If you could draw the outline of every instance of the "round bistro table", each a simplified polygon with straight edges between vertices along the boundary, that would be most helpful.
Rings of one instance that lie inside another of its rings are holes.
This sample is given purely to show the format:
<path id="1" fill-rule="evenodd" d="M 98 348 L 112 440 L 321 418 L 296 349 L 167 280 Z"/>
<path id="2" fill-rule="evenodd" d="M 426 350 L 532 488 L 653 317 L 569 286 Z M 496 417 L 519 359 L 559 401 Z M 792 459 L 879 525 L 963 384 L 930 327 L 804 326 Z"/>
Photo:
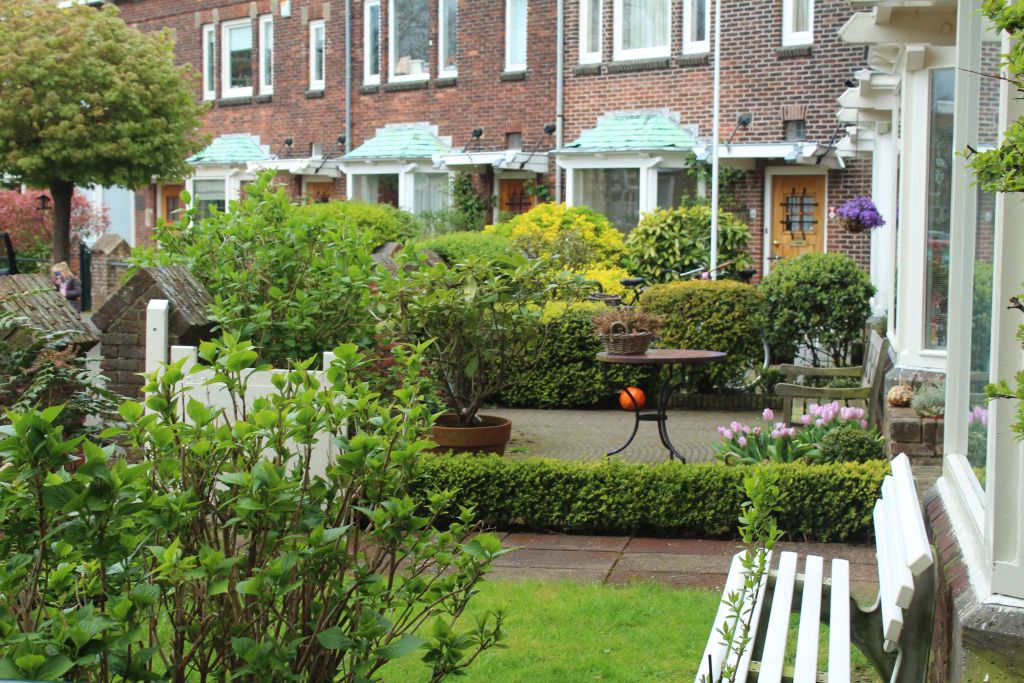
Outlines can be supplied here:
<path id="1" fill-rule="evenodd" d="M 685 463 L 685 459 L 673 445 L 668 433 L 666 412 L 669 397 L 675 384 L 676 367 L 680 368 L 680 380 L 685 374 L 686 366 L 706 364 L 723 360 L 727 356 L 724 352 L 701 350 L 679 349 L 652 349 L 643 354 L 623 355 L 601 352 L 596 355 L 597 360 L 602 363 L 626 365 L 666 367 L 667 371 L 662 380 L 658 394 L 657 407 L 653 410 L 643 411 L 634 400 L 633 405 L 635 420 L 632 432 L 624 445 L 606 455 L 614 455 L 626 449 L 635 439 L 641 421 L 652 421 L 657 423 L 659 436 L 662 444 L 667 448 L 670 459 L 675 458 Z"/>

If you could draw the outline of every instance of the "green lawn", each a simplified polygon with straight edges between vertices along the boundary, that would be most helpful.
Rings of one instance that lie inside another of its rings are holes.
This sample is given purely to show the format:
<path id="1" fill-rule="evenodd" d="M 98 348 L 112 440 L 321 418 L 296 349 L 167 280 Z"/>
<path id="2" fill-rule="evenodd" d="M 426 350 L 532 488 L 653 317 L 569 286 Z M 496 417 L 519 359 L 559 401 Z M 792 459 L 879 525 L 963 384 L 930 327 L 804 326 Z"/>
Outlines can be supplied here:
<path id="1" fill-rule="evenodd" d="M 580 683 L 584 682 L 659 683 L 692 681 L 718 606 L 721 592 L 677 589 L 645 583 L 622 587 L 564 582 L 486 582 L 471 607 L 471 612 L 507 606 L 506 648 L 487 651 L 469 668 L 467 676 L 454 679 L 474 683 Z M 422 683 L 429 680 L 429 671 L 415 654 L 387 665 L 380 673 L 387 683 Z M 854 681 L 879 681 L 862 656 L 854 650 Z M 826 649 L 828 628 L 822 628 L 822 651 Z M 790 640 L 795 641 L 795 621 Z"/>

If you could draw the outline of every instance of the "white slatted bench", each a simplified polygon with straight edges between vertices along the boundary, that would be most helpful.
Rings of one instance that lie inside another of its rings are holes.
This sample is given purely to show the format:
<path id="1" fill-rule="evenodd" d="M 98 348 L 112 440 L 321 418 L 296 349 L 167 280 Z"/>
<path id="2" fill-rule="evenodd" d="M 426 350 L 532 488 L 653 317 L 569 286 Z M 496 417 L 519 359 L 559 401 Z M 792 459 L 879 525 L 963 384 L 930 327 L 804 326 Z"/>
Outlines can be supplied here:
<path id="1" fill-rule="evenodd" d="M 831 560 L 826 577 L 823 557 L 806 555 L 801 572 L 798 554 L 784 551 L 769 559 L 774 568 L 760 584 L 753 610 L 743 610 L 749 616 L 752 638 L 738 664 L 735 677 L 722 679 L 721 670 L 727 656 L 736 661 L 722 641 L 721 629 L 734 614 L 723 599 L 694 683 L 782 683 L 849 683 L 851 642 L 870 660 L 884 680 L 893 683 L 925 683 L 935 600 L 935 557 L 928 540 L 908 458 L 901 454 L 891 461 L 892 474 L 886 477 L 873 512 L 880 590 L 872 609 L 862 610 L 850 596 L 849 561 L 842 559 Z M 742 552 L 733 558 L 723 597 L 739 591 L 744 584 Z M 787 661 L 787 646 L 793 613 L 800 615 L 796 638 L 795 659 Z M 827 662 L 819 661 L 821 623 L 828 624 Z"/>

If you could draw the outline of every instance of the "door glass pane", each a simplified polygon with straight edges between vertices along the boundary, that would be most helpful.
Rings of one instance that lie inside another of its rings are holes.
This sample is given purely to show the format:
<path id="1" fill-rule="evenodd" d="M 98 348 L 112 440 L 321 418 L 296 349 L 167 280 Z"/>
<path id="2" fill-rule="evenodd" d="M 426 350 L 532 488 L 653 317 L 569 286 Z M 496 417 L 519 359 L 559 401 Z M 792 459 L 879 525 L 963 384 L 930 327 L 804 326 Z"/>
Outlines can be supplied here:
<path id="1" fill-rule="evenodd" d="M 428 0 L 393 0 L 394 16 L 393 23 L 395 35 L 392 39 L 394 67 L 395 75 L 416 75 L 429 73 L 429 7 Z"/>
<path id="2" fill-rule="evenodd" d="M 669 25 L 668 4 L 665 0 L 622 0 L 622 48 L 626 50 L 666 47 L 668 34 L 665 28 Z"/>
<path id="3" fill-rule="evenodd" d="M 577 197 L 575 204 L 588 206 L 603 214 L 622 232 L 629 233 L 639 222 L 639 169 L 586 169 L 575 171 L 576 186 L 574 191 Z"/>
<path id="4" fill-rule="evenodd" d="M 230 64 L 230 82 L 229 87 L 234 88 L 252 87 L 252 52 L 253 42 L 251 26 L 241 26 L 230 29 L 228 33 L 229 40 Z"/>
<path id="5" fill-rule="evenodd" d="M 508 66 L 525 66 L 527 57 L 527 13 L 528 9 L 527 0 L 509 0 L 509 24 L 507 28 L 508 54 L 507 58 Z"/>
<path id="6" fill-rule="evenodd" d="M 369 75 L 380 75 L 380 7 L 379 2 L 368 6 L 369 38 L 369 43 L 367 47 L 369 65 L 368 70 Z"/>
<path id="7" fill-rule="evenodd" d="M 198 209 L 200 221 L 212 215 L 214 207 L 219 212 L 224 212 L 226 208 L 226 182 L 222 180 L 194 180 L 193 185 L 196 205 Z"/>
<path id="8" fill-rule="evenodd" d="M 949 253 L 952 166 L 953 160 L 953 117 L 955 73 L 953 69 L 936 69 L 931 72 L 928 187 L 925 307 L 925 347 L 929 349 L 945 349 L 947 340 Z"/>
<path id="9" fill-rule="evenodd" d="M 457 0 L 444 0 L 444 17 L 442 29 L 444 33 L 442 63 L 442 70 L 455 70 L 457 66 L 456 58 L 457 52 Z"/>

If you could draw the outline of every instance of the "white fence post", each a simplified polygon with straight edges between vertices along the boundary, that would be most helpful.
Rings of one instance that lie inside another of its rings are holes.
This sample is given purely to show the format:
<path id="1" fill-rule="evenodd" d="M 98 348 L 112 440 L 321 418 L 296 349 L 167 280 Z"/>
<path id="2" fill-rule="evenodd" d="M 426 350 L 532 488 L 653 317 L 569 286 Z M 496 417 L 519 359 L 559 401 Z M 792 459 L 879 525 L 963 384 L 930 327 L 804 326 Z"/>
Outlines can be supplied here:
<path id="1" fill-rule="evenodd" d="M 146 313 L 145 370 L 147 375 L 159 369 L 161 365 L 166 364 L 169 341 L 169 300 L 154 299 L 149 302 Z"/>

